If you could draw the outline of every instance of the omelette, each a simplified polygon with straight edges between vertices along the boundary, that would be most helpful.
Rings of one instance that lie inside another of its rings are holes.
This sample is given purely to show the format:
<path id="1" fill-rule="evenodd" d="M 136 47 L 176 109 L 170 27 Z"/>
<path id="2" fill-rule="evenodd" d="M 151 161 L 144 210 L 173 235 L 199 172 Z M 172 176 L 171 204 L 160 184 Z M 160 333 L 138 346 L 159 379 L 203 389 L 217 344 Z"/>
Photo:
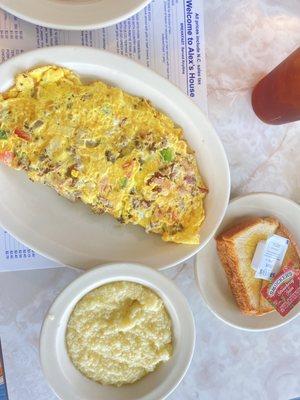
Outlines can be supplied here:
<path id="1" fill-rule="evenodd" d="M 199 244 L 199 229 L 205 217 L 204 200 L 208 190 L 200 175 L 194 153 L 183 138 L 183 131 L 167 116 L 155 108 L 148 100 L 128 94 L 119 88 L 110 86 L 100 81 L 84 84 L 76 73 L 68 69 L 57 66 L 43 66 L 21 74 L 16 77 L 14 86 L 4 93 L 0 94 L 0 161 L 18 170 L 24 170 L 31 181 L 46 184 L 71 201 L 80 200 L 91 208 L 96 214 L 108 213 L 122 223 L 140 225 L 148 232 L 159 234 L 163 240 L 178 243 Z"/>

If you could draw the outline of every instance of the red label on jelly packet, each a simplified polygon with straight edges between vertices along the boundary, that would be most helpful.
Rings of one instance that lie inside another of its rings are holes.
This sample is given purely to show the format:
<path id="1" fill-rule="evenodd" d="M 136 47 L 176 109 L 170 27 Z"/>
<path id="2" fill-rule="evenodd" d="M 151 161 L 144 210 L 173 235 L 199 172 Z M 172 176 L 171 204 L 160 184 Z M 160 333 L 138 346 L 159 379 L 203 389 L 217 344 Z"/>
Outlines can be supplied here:
<path id="1" fill-rule="evenodd" d="M 270 284 L 265 286 L 261 291 L 262 295 L 271 303 L 280 314 L 282 316 L 287 315 L 292 308 L 300 301 L 300 270 L 296 269 L 289 266 L 286 266 L 276 275 Z"/>

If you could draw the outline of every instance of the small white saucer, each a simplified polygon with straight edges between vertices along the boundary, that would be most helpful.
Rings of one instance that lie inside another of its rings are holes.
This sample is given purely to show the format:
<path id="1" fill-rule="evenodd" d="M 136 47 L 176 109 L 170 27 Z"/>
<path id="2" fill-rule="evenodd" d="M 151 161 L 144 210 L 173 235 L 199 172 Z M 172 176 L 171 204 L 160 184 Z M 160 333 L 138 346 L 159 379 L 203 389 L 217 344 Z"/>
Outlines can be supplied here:
<path id="1" fill-rule="evenodd" d="M 275 311 L 259 317 L 255 316 L 249 316 L 242 314 L 237 305 L 228 285 L 225 273 L 222 266 L 217 253 L 215 239 L 213 238 L 197 256 L 195 268 L 195 274 L 197 283 L 201 294 L 208 307 L 219 319 L 235 328 L 251 331 L 258 331 L 274 329 L 287 323 L 300 314 L 300 303 L 290 311 L 288 315 L 283 317 Z M 270 193 L 255 193 L 234 199 L 230 202 L 223 221 L 216 234 L 220 233 L 229 226 L 242 219 L 253 216 L 273 216 L 278 218 L 290 231 L 294 237 L 296 242 L 300 244 L 300 206 L 296 203 L 286 198 Z"/>

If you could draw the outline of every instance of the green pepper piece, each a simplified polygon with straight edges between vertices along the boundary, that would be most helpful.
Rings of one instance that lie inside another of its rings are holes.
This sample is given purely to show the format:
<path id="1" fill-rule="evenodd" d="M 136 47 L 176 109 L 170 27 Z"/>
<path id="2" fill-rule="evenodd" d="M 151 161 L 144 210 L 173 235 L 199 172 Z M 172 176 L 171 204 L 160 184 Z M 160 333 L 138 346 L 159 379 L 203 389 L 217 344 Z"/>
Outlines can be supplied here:
<path id="1" fill-rule="evenodd" d="M 170 148 L 165 148 L 160 151 L 161 158 L 162 157 L 164 161 L 168 163 L 172 161 L 174 157 L 173 154 L 172 149 Z"/>
<path id="2" fill-rule="evenodd" d="M 120 186 L 122 189 L 126 187 L 128 179 L 125 177 L 124 177 L 120 179 Z"/>
<path id="3" fill-rule="evenodd" d="M 4 140 L 8 139 L 8 137 L 6 131 L 5 131 L 2 129 L 0 129 L 0 140 Z"/>

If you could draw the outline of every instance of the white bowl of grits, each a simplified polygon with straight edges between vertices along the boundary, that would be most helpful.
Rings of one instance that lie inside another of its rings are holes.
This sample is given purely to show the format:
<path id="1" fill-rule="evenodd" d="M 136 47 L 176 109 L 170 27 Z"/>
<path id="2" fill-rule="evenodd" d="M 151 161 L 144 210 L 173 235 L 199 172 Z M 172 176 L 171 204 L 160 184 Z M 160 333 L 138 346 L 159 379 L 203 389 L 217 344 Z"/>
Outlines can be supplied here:
<path id="1" fill-rule="evenodd" d="M 193 315 L 186 300 L 174 283 L 153 269 L 138 264 L 108 264 L 93 269 L 76 279 L 57 297 L 45 318 L 41 333 L 40 344 L 40 359 L 46 379 L 58 397 L 65 400 L 95 400 L 100 398 L 104 400 L 154 400 L 166 398 L 177 386 L 187 371 L 193 355 L 195 340 L 195 329 Z"/>

